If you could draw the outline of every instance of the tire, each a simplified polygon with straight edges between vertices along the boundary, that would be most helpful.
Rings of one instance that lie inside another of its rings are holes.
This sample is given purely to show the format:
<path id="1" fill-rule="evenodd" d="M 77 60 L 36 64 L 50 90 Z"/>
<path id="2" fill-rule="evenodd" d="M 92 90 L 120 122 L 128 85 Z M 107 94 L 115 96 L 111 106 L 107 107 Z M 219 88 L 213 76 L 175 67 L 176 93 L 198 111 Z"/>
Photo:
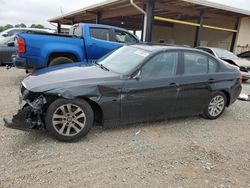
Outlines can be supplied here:
<path id="1" fill-rule="evenodd" d="M 225 94 L 222 92 L 217 92 L 215 93 L 214 93 L 209 101 L 206 106 L 202 115 L 205 119 L 208 119 L 213 120 L 218 118 L 224 113 L 226 106 L 227 102 L 227 98 Z"/>
<path id="2" fill-rule="evenodd" d="M 53 66 L 63 64 L 69 63 L 73 63 L 74 61 L 72 59 L 65 57 L 58 57 L 56 58 L 51 61 L 50 60 L 49 66 Z"/>
<path id="3" fill-rule="evenodd" d="M 45 116 L 45 120 L 46 128 L 53 137 L 61 141 L 70 142 L 78 139 L 83 137 L 87 135 L 93 125 L 94 117 L 93 111 L 91 107 L 85 100 L 79 99 L 70 100 L 66 99 L 58 99 L 52 103 L 49 107 L 47 111 Z"/>

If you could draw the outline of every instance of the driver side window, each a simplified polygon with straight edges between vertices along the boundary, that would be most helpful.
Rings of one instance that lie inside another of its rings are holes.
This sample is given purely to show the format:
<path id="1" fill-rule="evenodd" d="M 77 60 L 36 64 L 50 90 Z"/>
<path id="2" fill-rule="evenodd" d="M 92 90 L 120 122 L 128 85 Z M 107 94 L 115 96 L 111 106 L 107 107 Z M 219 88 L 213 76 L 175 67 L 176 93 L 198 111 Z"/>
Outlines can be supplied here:
<path id="1" fill-rule="evenodd" d="M 143 67 L 141 71 L 141 77 L 142 79 L 161 78 L 165 78 L 173 76 L 176 74 L 178 61 L 178 52 L 166 52 L 157 55 L 150 59 Z"/>

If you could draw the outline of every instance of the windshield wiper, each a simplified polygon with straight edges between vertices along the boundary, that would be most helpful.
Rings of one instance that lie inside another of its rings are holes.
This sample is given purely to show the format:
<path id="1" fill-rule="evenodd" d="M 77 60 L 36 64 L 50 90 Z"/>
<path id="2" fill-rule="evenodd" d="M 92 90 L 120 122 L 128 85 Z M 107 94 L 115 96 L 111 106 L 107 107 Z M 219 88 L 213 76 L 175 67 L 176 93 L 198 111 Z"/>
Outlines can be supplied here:
<path id="1" fill-rule="evenodd" d="M 108 68 L 101 64 L 97 63 L 97 61 L 95 60 L 92 61 L 93 64 L 98 66 L 104 70 L 109 71 L 110 71 Z"/>

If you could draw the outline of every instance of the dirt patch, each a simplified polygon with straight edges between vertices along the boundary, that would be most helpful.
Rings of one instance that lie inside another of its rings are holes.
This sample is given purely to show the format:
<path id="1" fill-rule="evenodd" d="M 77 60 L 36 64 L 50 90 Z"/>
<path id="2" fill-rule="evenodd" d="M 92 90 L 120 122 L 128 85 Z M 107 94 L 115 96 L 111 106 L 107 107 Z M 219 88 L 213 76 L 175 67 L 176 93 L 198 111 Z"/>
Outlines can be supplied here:
<path id="1" fill-rule="evenodd" d="M 49 137 L 46 131 L 25 132 L 14 130 L 6 129 L 0 120 L 0 187 L 127 187 L 246 187 L 250 187 L 250 107 L 249 102 L 237 101 L 220 119 L 213 121 L 204 120 L 200 117 L 181 118 L 160 122 L 132 125 L 125 127 L 105 130 L 97 126 L 92 129 L 87 137 L 75 143 L 61 143 Z M 0 85 L 1 89 L 0 96 L 0 117 L 10 116 L 18 110 L 18 91 L 20 82 L 25 76 L 24 71 L 15 69 L 7 70 L 0 68 Z M 250 83 L 245 83 L 243 92 L 250 93 Z"/>

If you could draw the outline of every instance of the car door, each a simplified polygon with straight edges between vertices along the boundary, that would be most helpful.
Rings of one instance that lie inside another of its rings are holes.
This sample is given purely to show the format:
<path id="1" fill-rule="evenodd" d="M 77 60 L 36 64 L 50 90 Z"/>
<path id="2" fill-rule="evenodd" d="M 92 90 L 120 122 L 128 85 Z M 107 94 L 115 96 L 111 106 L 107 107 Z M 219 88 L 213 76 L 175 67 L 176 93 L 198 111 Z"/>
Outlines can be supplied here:
<path id="1" fill-rule="evenodd" d="M 111 31 L 109 28 L 105 28 L 91 27 L 85 32 L 88 37 L 86 39 L 85 37 L 85 42 L 87 57 L 90 60 L 94 60 L 98 59 L 102 57 L 108 53 L 114 50 L 123 46 L 122 44 L 113 42 L 111 39 L 112 37 Z M 86 32 L 89 32 L 88 35 Z"/>
<path id="2" fill-rule="evenodd" d="M 11 63 L 12 61 L 12 54 L 13 56 L 16 52 L 16 48 L 15 47 L 5 46 L 0 46 L 0 58 L 3 63 Z"/>
<path id="3" fill-rule="evenodd" d="M 176 79 L 178 70 L 179 52 L 165 52 L 155 56 L 143 65 L 139 72 L 140 76 L 138 79 L 132 78 L 126 81 L 122 90 L 121 111 L 121 121 L 124 123 L 128 123 L 160 119 L 163 119 L 167 117 L 171 117 L 174 110 L 177 96 L 177 86 Z"/>
<path id="4" fill-rule="evenodd" d="M 14 36 L 10 37 L 7 37 L 9 38 L 5 40 L 5 44 L 1 45 L 0 46 L 0 58 L 3 63 L 11 63 L 12 61 L 12 55 L 15 55 L 16 53 L 16 47 L 14 45 Z"/>
<path id="5" fill-rule="evenodd" d="M 218 69 L 218 64 L 206 55 L 198 52 L 184 51 L 182 54 L 182 78 L 179 83 L 179 92 L 176 105 L 176 112 L 175 116 L 179 116 L 194 115 L 201 114 L 206 104 L 210 98 L 212 94 L 212 88 L 216 81 L 217 75 L 216 77 L 216 72 Z"/>

